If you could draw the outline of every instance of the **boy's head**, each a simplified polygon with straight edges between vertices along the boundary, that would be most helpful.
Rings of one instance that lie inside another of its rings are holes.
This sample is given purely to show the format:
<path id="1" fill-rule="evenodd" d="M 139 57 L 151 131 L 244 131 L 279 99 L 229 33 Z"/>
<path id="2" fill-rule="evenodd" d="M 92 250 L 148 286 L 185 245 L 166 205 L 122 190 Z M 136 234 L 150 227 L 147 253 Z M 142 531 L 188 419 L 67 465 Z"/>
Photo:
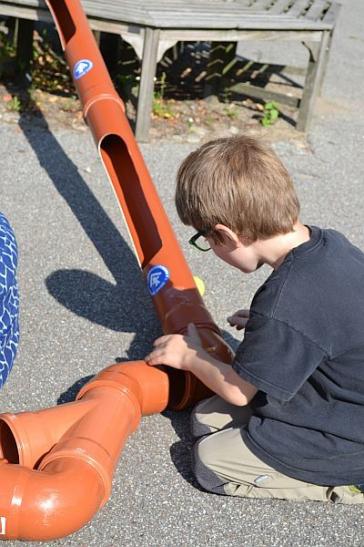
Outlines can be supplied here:
<path id="1" fill-rule="evenodd" d="M 176 202 L 177 211 L 183 223 L 205 233 L 216 243 L 221 243 L 223 239 L 221 233 L 214 228 L 218 223 L 226 226 L 236 234 L 251 242 L 290 232 L 298 218 L 299 212 L 299 203 L 289 174 L 273 151 L 252 137 L 239 136 L 218 139 L 205 144 L 188 156 L 180 166 L 177 177 Z"/>

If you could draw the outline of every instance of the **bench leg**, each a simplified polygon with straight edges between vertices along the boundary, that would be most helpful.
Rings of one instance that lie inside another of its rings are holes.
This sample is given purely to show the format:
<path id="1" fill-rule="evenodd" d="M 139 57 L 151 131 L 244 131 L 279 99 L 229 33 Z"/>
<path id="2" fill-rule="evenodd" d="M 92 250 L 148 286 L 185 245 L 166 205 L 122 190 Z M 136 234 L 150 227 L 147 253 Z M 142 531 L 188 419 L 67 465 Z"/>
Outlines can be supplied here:
<path id="1" fill-rule="evenodd" d="M 22 19 L 17 19 L 15 32 L 16 52 L 16 61 L 21 74 L 21 78 L 25 80 L 25 84 L 29 85 L 31 81 L 31 63 L 33 59 L 33 29 L 34 25 L 33 21 Z"/>
<path id="2" fill-rule="evenodd" d="M 316 53 L 314 50 L 316 44 L 311 44 L 311 46 L 304 44 L 309 49 L 309 59 L 304 86 L 303 96 L 301 100 L 296 128 L 299 131 L 305 132 L 308 130 L 311 120 L 315 101 L 318 95 L 322 75 L 329 37 L 329 31 L 323 31 L 321 42 Z"/>
<path id="3" fill-rule="evenodd" d="M 318 91 L 318 95 L 321 96 L 323 83 L 324 81 L 328 63 L 330 54 L 332 40 L 333 38 L 333 31 L 331 31 L 327 43 L 323 65 L 320 78 Z"/>
<path id="4" fill-rule="evenodd" d="M 148 142 L 150 123 L 153 102 L 154 78 L 156 73 L 159 38 L 160 33 L 159 29 L 145 28 L 141 74 L 140 84 L 138 96 L 138 101 L 136 121 L 136 132 L 135 130 L 136 139 L 140 142 Z"/>

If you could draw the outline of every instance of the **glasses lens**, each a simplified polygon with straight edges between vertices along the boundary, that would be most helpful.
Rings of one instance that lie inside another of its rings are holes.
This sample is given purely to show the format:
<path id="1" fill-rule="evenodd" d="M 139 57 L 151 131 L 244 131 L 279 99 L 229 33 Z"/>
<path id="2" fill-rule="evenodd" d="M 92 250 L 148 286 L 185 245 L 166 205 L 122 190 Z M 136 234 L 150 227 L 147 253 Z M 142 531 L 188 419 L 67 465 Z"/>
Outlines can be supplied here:
<path id="1" fill-rule="evenodd" d="M 189 243 L 196 248 L 202 251 L 207 251 L 211 248 L 205 236 L 205 232 L 197 232 L 194 236 L 190 238 Z"/>
<path id="2" fill-rule="evenodd" d="M 206 251 L 210 249 L 211 248 L 209 243 L 207 239 L 202 235 L 196 240 L 195 244 L 199 250 Z"/>

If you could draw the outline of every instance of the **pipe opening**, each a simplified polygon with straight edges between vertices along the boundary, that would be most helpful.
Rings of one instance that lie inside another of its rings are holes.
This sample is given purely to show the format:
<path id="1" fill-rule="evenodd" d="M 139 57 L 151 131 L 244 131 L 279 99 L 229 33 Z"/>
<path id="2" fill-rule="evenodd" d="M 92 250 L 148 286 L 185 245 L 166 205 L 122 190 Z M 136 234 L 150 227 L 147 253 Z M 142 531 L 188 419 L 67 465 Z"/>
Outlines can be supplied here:
<path id="1" fill-rule="evenodd" d="M 110 177 L 123 208 L 127 224 L 128 224 L 141 264 L 142 268 L 151 261 L 155 254 L 160 250 L 162 243 L 156 224 L 152 215 L 138 174 L 135 168 L 126 145 L 122 139 L 117 135 L 112 134 L 105 137 L 100 144 L 100 153 L 106 169 Z"/>
<path id="2" fill-rule="evenodd" d="M 182 402 L 185 398 L 186 392 L 186 373 L 182 371 L 169 367 L 165 367 L 165 372 L 167 372 L 170 384 L 169 395 L 168 403 L 167 408 L 172 410 L 179 409 Z"/>
<path id="3" fill-rule="evenodd" d="M 48 0 L 49 6 L 52 12 L 53 17 L 55 20 L 62 45 L 64 50 L 67 44 L 76 32 L 76 27 L 70 13 L 65 0 Z"/>
<path id="4" fill-rule="evenodd" d="M 15 464 L 19 464 L 19 454 L 15 438 L 8 424 L 1 420 L 0 421 L 0 458 L 7 459 L 8 463 Z"/>

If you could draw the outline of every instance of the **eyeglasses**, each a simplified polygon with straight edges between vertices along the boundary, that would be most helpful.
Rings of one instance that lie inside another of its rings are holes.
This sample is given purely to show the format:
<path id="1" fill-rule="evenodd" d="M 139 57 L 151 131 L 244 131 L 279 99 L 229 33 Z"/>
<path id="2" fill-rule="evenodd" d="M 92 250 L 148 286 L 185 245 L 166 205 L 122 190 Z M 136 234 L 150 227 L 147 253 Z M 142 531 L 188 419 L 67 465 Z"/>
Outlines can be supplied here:
<path id="1" fill-rule="evenodd" d="M 206 239 L 207 232 L 203 231 L 198 231 L 196 234 L 189 239 L 189 244 L 201 251 L 205 252 L 211 249 L 209 243 Z"/>

